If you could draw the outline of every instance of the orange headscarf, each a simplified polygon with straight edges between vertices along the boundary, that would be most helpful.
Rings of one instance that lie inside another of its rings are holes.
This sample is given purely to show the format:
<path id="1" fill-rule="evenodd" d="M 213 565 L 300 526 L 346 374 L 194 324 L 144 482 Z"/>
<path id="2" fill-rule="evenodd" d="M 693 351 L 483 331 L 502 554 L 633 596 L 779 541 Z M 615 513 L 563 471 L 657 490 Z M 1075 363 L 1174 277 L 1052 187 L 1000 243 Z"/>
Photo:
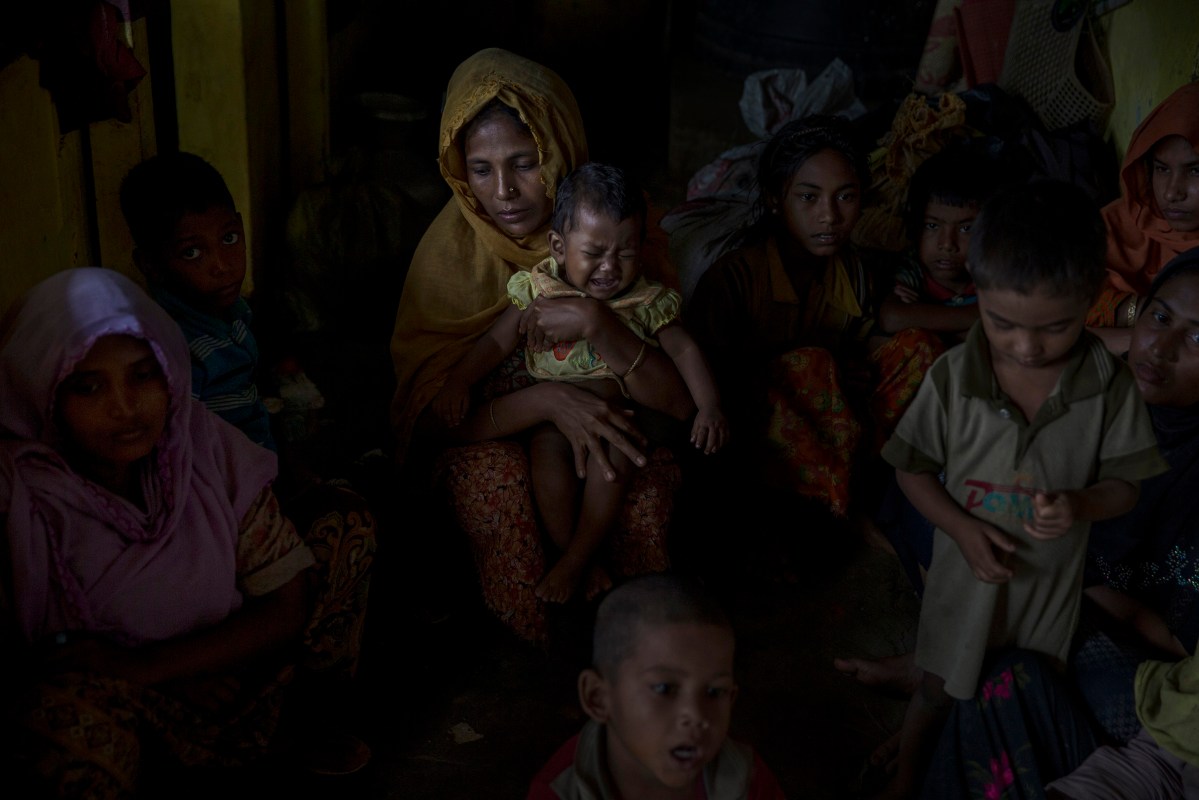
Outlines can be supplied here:
<path id="1" fill-rule="evenodd" d="M 1120 290 L 1146 295 L 1153 276 L 1175 256 L 1199 244 L 1199 232 L 1176 232 L 1158 213 L 1149 183 L 1147 158 L 1156 144 L 1166 136 L 1181 135 L 1194 147 L 1199 147 L 1199 81 L 1181 86 L 1149 114 L 1134 132 L 1121 168 L 1122 197 L 1103 208 L 1102 214 L 1108 229 L 1107 265 L 1110 282 Z"/>
<path id="2" fill-rule="evenodd" d="M 507 279 L 517 270 L 528 270 L 548 256 L 547 223 L 529 235 L 515 240 L 498 228 L 469 189 L 459 133 L 492 98 L 516 109 L 532 132 L 540 157 L 540 177 L 552 199 L 558 182 L 571 170 L 587 161 L 587 146 L 581 116 L 572 92 L 554 71 L 506 51 L 494 48 L 480 51 L 460 64 L 451 77 L 441 121 L 439 156 L 441 171 L 454 194 L 423 237 L 413 257 L 400 301 L 391 350 L 398 385 L 392 406 L 392 420 L 401 456 L 408 445 L 416 419 L 441 387 L 449 371 L 489 327 L 509 303 L 506 296 Z"/>

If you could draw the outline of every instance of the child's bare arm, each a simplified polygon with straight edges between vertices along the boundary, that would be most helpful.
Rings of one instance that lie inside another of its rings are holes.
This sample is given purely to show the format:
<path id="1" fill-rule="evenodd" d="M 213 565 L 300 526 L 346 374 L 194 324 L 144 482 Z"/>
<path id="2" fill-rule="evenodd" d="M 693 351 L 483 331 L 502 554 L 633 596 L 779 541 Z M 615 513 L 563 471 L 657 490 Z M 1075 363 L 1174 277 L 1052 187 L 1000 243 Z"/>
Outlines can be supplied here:
<path id="1" fill-rule="evenodd" d="M 462 422 L 469 410 L 471 387 L 502 362 L 518 345 L 518 328 L 521 311 L 514 305 L 510 305 L 448 374 L 445 384 L 432 401 L 433 410 L 447 427 L 456 427 Z"/>
<path id="2" fill-rule="evenodd" d="M 960 306 L 949 306 L 919 302 L 906 302 L 897 295 L 892 294 L 883 301 L 879 310 L 879 323 L 886 332 L 893 333 L 909 328 L 918 328 L 938 332 L 961 332 L 969 329 L 978 318 L 978 309 L 976 304 Z"/>
<path id="3" fill-rule="evenodd" d="M 657 334 L 663 349 L 672 359 L 690 392 L 697 407 L 697 412 L 691 435 L 691 441 L 698 448 L 709 454 L 716 451 L 726 443 L 728 436 L 727 422 L 720 405 L 719 391 L 712 373 L 702 352 L 692 336 L 679 324 L 671 324 L 659 330 Z"/>
<path id="4" fill-rule="evenodd" d="M 1190 654 L 1177 638 L 1173 635 L 1164 619 L 1147 606 L 1134 598 L 1108 586 L 1094 586 L 1086 589 L 1085 594 L 1110 616 L 1117 621 L 1125 623 L 1135 631 L 1149 644 L 1165 652 L 1178 657 L 1186 657 Z"/>
<path id="5" fill-rule="evenodd" d="M 993 526 L 967 513 L 949 494 L 936 476 L 930 473 L 914 473 L 897 470 L 896 475 L 898 485 L 919 512 L 956 542 L 977 578 L 987 583 L 1004 583 L 1013 576 L 1012 570 L 1000 562 L 995 553 L 994 547 L 1011 554 L 1016 548 L 1011 538 Z"/>
<path id="6" fill-rule="evenodd" d="M 1040 539 L 1052 539 L 1065 535 L 1076 521 L 1097 521 L 1119 516 L 1133 509 L 1139 497 L 1139 484 L 1113 478 L 1101 480 L 1086 489 L 1057 492 L 1038 492 L 1034 498 L 1034 518 L 1023 526 L 1030 536 Z"/>

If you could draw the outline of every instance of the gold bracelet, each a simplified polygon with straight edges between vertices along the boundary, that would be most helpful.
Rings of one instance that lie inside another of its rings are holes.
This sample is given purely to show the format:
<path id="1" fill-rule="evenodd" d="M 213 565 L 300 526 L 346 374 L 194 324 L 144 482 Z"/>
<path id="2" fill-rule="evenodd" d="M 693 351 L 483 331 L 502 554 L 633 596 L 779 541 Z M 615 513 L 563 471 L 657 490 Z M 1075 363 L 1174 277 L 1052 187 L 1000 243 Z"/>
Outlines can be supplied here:
<path id="1" fill-rule="evenodd" d="M 1128 327 L 1135 327 L 1136 316 L 1137 296 L 1133 295 L 1129 303 L 1127 310 L 1127 317 Z"/>
<path id="2" fill-rule="evenodd" d="M 626 380 L 642 362 L 646 352 L 646 343 L 643 339 L 639 352 L 622 377 Z"/>
<path id="3" fill-rule="evenodd" d="M 489 417 L 494 430 L 498 433 L 502 433 L 502 432 L 496 421 L 494 410 L 495 400 L 493 399 L 489 404 Z"/>

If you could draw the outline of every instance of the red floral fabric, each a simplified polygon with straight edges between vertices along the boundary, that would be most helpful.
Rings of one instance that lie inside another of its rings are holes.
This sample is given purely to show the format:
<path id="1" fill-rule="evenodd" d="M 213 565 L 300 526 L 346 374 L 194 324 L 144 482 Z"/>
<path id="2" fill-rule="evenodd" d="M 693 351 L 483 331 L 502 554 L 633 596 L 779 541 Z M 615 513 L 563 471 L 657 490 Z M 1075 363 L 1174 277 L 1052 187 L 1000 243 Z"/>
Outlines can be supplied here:
<path id="1" fill-rule="evenodd" d="M 772 484 L 824 502 L 835 515 L 846 516 L 850 501 L 850 478 L 854 462 L 859 457 L 864 425 L 848 402 L 834 355 L 823 348 L 801 348 L 785 353 L 774 362 L 767 396 L 770 412 L 766 435 L 770 464 L 765 474 Z M 874 453 L 879 450 L 914 397 L 928 368 L 946 348 L 938 336 L 927 331 L 910 329 L 895 335 L 869 358 L 877 379 L 868 399 Z"/>
<path id="2" fill-rule="evenodd" d="M 259 759 L 276 746 L 285 704 L 300 672 L 321 675 L 322 684 L 351 678 L 357 669 L 375 542 L 375 522 L 363 499 L 351 491 L 321 486 L 286 509 L 305 533 L 304 540 L 317 560 L 310 570 L 312 586 L 319 587 L 303 643 L 280 664 L 274 661 L 215 676 L 185 680 L 152 688 L 92 673 L 66 673 L 48 676 L 14 690 L 10 724 L 24 735 L 19 755 L 57 796 L 106 799 L 135 797 L 143 758 L 169 756 L 184 766 L 233 766 Z M 225 694 L 232 690 L 231 698 L 198 706 L 192 699 Z M 273 503 L 260 506 L 262 513 L 272 513 Z"/>
<path id="3" fill-rule="evenodd" d="M 479 577 L 482 596 L 487 607 L 519 637 L 534 644 L 548 641 L 546 605 L 533 594 L 547 567 L 546 554 L 531 495 L 529 464 L 524 448 L 515 441 L 492 441 L 446 450 L 435 467 L 435 482 L 447 492 L 456 522 L 467 537 Z M 660 448 L 653 452 L 646 467 L 637 472 L 631 480 L 617 528 L 609 539 L 603 556 L 613 578 L 665 571 L 670 565 L 667 542 L 675 492 L 681 484 L 681 472 L 668 448 Z"/>

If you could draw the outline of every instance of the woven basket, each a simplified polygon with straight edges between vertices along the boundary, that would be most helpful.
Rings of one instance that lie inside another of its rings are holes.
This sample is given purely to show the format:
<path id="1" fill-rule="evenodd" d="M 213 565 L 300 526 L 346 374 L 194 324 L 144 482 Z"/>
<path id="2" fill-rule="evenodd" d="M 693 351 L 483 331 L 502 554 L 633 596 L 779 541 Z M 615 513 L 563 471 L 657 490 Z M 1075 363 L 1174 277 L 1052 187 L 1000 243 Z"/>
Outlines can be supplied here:
<path id="1" fill-rule="evenodd" d="M 1005 90 L 1026 100 L 1048 130 L 1056 130 L 1084 120 L 1093 120 L 1102 130 L 1113 107 L 1114 91 L 1110 68 L 1085 16 L 1066 30 L 1057 30 L 1053 23 L 1054 0 L 1022 0 L 1017 3 L 999 84 Z"/>

